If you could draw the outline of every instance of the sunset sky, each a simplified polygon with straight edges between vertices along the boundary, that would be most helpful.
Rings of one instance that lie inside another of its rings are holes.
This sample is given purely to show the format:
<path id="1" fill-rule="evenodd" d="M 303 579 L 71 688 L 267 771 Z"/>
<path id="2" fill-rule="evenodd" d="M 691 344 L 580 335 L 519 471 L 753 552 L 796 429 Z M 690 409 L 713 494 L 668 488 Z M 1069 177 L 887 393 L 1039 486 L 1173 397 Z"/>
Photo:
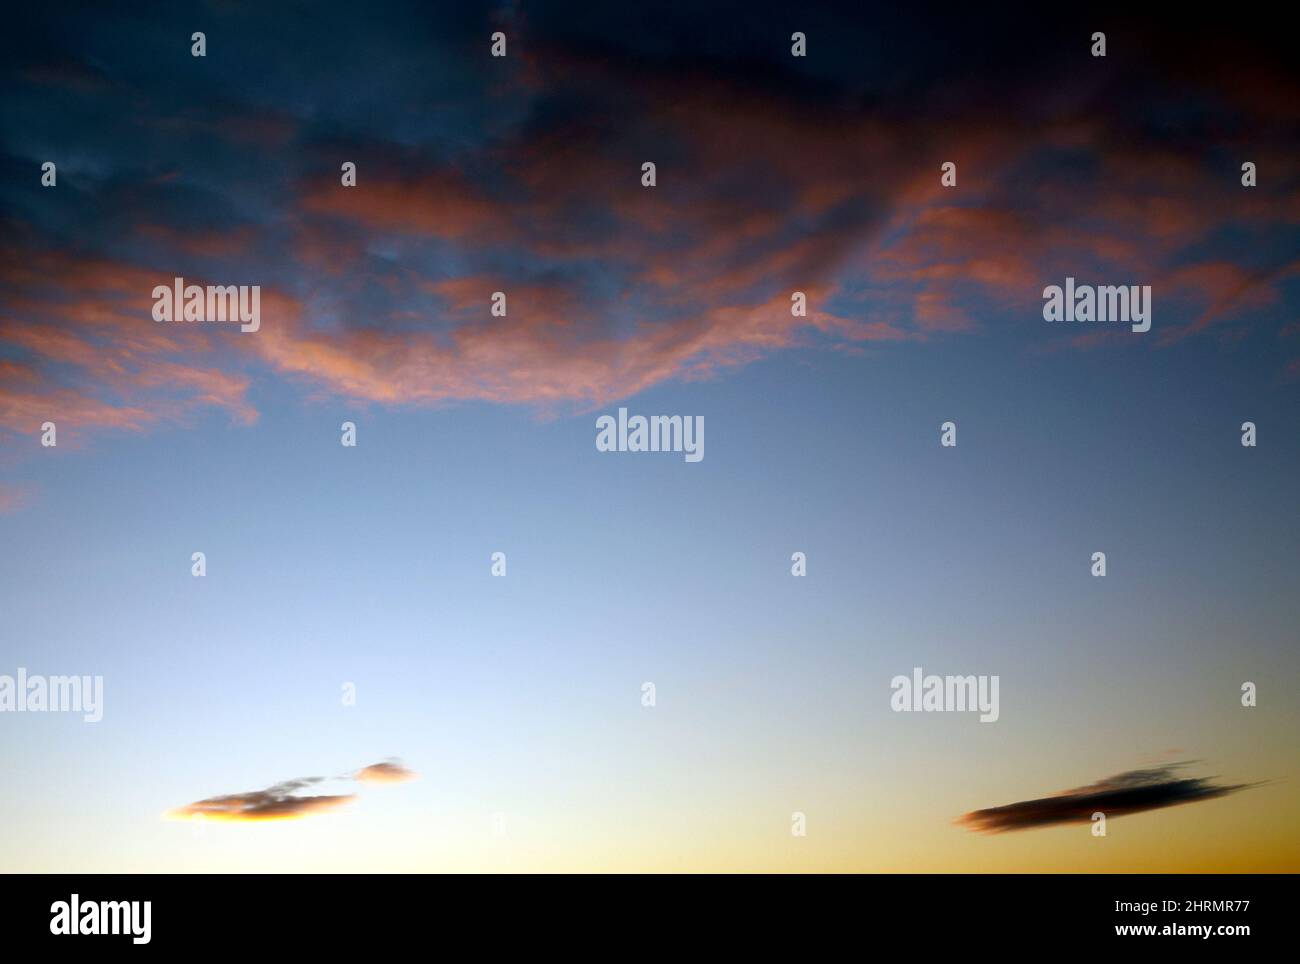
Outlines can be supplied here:
<path id="1" fill-rule="evenodd" d="M 947 13 L 771 4 L 264 4 L 231 2 L 134 6 L 135 13 L 51 2 L 9 12 L 0 55 L 0 673 L 103 675 L 104 720 L 67 713 L 0 713 L 0 871 L 1299 871 L 1300 855 L 1300 101 L 1292 40 L 1272 27 L 1233 22 L 1204 31 L 1114 14 Z M 1144 770 L 1192 788 L 1174 805 L 1113 817 L 1103 839 L 1079 821 L 979 834 L 964 814 L 1072 792 Z M 919 666 L 929 673 L 1000 676 L 1000 719 L 891 711 L 890 680 Z M 179 276 L 194 284 L 261 285 L 261 328 L 153 321 L 153 288 Z M 596 451 L 596 417 L 618 411 L 704 417 L 706 457 Z M 1152 327 L 1043 320 L 1043 288 L 1066 281 L 1152 286 Z M 807 293 L 808 317 L 791 316 L 791 292 Z M 957 423 L 958 446 L 940 447 L 943 422 Z M 508 294 L 507 317 L 490 315 L 492 292 Z M 357 424 L 357 447 L 339 445 L 342 422 Z M 1258 684 L 1258 706 L 1241 706 L 1242 682 Z M 807 577 L 791 576 L 791 553 L 807 553 Z M 807 34 L 807 57 L 791 56 L 792 32 Z M 241 817 L 193 822 L 191 808 Z"/>

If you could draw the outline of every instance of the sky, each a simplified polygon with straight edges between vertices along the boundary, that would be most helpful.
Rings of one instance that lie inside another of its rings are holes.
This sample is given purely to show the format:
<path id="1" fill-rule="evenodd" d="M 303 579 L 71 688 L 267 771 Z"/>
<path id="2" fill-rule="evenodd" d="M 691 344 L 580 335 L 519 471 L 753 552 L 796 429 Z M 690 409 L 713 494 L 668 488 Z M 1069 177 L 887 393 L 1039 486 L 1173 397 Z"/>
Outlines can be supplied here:
<path id="1" fill-rule="evenodd" d="M 0 674 L 103 676 L 102 720 L 67 712 L 0 712 L 0 871 L 29 872 L 825 871 L 830 872 L 1274 872 L 1299 870 L 1300 667 L 1300 90 L 1284 38 L 1265 24 L 1186 25 L 1107 12 L 1037 14 L 765 4 L 214 4 L 141 4 L 126 13 L 57 2 L 14 11 L 0 55 Z M 966 712 L 895 712 L 891 681 L 914 670 L 999 678 L 997 722 Z M 153 290 L 173 281 L 260 287 L 260 326 L 155 320 Z M 1045 321 L 1043 290 L 1064 283 L 1151 286 L 1151 324 Z M 598 449 L 596 419 L 619 412 L 704 419 L 705 456 Z"/>

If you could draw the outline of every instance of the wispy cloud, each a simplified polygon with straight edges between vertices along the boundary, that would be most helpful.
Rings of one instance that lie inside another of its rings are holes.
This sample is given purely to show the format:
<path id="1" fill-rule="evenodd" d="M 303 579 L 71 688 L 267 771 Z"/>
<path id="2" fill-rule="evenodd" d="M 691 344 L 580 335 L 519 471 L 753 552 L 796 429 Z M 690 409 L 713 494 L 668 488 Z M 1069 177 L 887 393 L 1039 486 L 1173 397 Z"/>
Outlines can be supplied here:
<path id="1" fill-rule="evenodd" d="M 1109 817 L 1219 798 L 1260 784 L 1216 784 L 1213 777 L 1184 777 L 1178 772 L 1192 761 L 1185 761 L 1152 768 L 1127 771 L 1083 787 L 1065 791 L 1049 797 L 1022 801 L 1002 806 L 972 811 L 957 819 L 957 823 L 977 832 L 992 833 L 1037 828 L 1061 823 L 1088 822 L 1098 811 Z"/>

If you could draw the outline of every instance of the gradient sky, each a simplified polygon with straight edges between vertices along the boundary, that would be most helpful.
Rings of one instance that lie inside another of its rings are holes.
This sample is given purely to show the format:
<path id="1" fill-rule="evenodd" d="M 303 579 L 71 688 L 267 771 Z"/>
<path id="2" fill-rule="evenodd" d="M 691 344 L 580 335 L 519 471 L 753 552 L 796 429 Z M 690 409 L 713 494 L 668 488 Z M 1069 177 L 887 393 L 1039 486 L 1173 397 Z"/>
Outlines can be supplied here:
<path id="1" fill-rule="evenodd" d="M 103 674 L 106 715 L 0 714 L 0 869 L 9 871 L 698 870 L 971 871 L 1299 871 L 1300 686 L 1300 94 L 1286 38 L 1265 25 L 1217 24 L 1212 34 L 1123 16 L 908 12 L 755 4 L 628 10 L 528 4 L 220 4 L 143 5 L 130 15 L 56 2 L 14 12 L 0 48 L 0 673 Z M 1104 840 L 1079 824 L 984 836 L 955 823 L 965 812 L 1047 796 L 1135 769 L 1187 760 L 1193 774 L 1256 787 L 1225 797 L 1112 819 Z M 194 801 L 355 769 L 399 757 L 417 781 L 360 788 L 351 806 L 290 821 L 189 826 L 161 816 Z M 262 285 L 262 330 L 153 322 L 151 291 L 178 274 L 195 283 Z M 1000 675 L 1001 718 L 890 712 L 890 679 L 917 666 L 936 673 Z M 617 410 L 705 416 L 705 459 L 596 452 L 595 417 Z M 1152 286 L 1153 328 L 1043 322 L 1042 289 L 1065 280 Z M 790 317 L 792 290 L 808 292 L 809 318 Z M 488 56 L 492 31 L 507 32 L 508 57 Z M 1107 31 L 1107 58 L 1089 56 L 1092 31 Z M 943 421 L 958 423 L 958 447 L 939 447 Z M 358 447 L 339 446 L 342 421 L 357 422 Z M 494 290 L 508 293 L 508 317 L 488 315 Z M 43 421 L 58 423 L 58 448 L 40 447 Z M 808 553 L 808 577 L 790 576 L 791 552 Z M 794 30 L 808 34 L 808 57 L 789 56 Z M 1259 685 L 1258 707 L 1239 705 L 1244 680 Z M 807 813 L 808 837 L 790 836 L 791 812 Z M 508 577 L 489 575 L 494 551 L 508 553 Z M 207 553 L 208 576 L 191 577 L 191 552 Z M 1096 550 L 1108 553 L 1107 578 L 1088 574 Z M 207 57 L 190 56 L 192 31 L 207 33 Z M 1239 445 L 1245 420 L 1258 424 L 1258 447 Z M 58 187 L 40 187 L 45 160 L 58 164 Z M 940 187 L 939 167 L 958 164 L 957 187 Z M 1240 185 L 1245 160 L 1258 164 L 1258 187 Z M 658 164 L 656 188 L 639 184 L 645 160 Z"/>

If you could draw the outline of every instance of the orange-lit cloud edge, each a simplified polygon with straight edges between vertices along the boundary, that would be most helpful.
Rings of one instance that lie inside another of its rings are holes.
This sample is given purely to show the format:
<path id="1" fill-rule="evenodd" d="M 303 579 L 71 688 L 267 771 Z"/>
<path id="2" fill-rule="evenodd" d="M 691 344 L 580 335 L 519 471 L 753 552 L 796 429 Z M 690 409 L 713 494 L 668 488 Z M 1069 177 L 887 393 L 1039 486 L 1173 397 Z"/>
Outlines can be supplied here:
<path id="1" fill-rule="evenodd" d="M 167 810 L 162 815 L 163 819 L 176 821 L 265 822 L 294 820 L 338 810 L 353 803 L 357 794 L 307 794 L 299 792 L 326 781 L 324 777 L 309 777 L 280 782 L 262 790 L 209 797 L 187 805 Z M 407 782 L 417 778 L 417 774 L 396 760 L 392 759 L 367 766 L 337 779 L 341 781 L 383 785 Z"/>

